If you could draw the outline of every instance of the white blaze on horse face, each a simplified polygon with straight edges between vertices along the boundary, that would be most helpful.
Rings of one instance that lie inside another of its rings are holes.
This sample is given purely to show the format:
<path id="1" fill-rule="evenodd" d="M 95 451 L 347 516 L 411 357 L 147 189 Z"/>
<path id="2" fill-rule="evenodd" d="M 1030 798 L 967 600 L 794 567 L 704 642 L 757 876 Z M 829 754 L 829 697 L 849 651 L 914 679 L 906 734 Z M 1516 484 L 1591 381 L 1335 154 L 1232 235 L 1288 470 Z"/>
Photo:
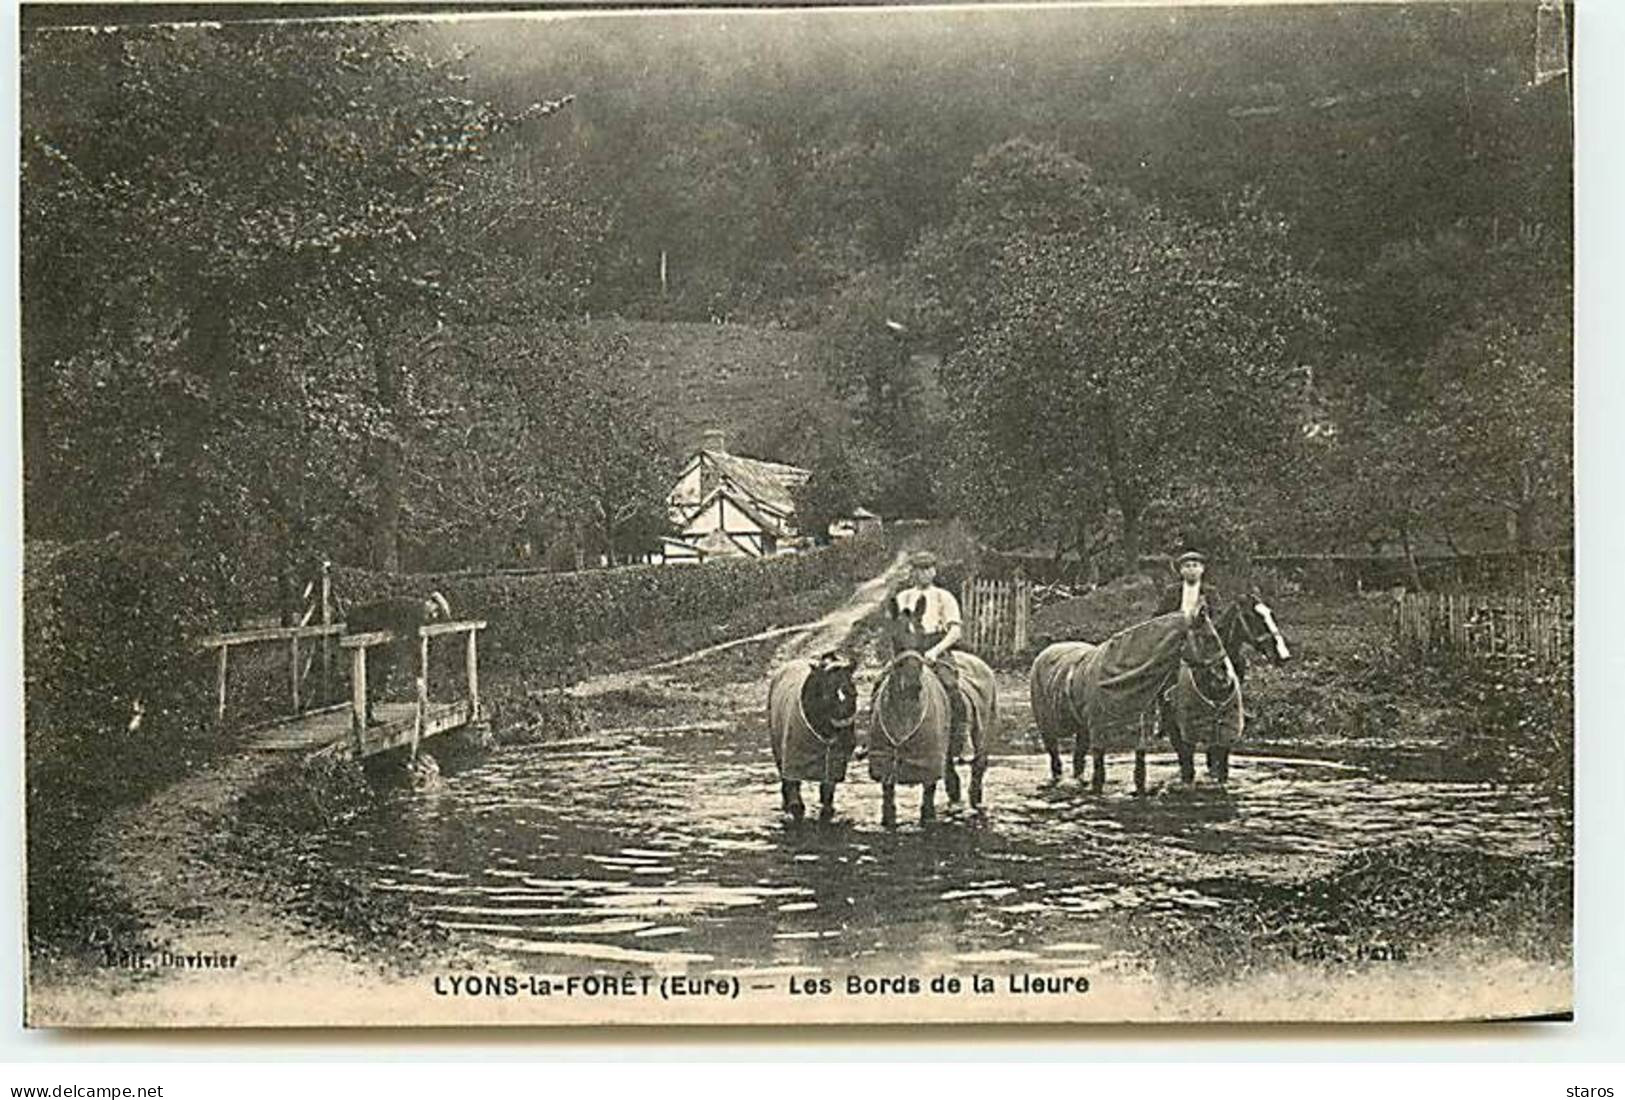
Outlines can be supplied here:
<path id="1" fill-rule="evenodd" d="M 1290 660 L 1291 655 L 1289 649 L 1273 617 L 1271 609 L 1261 601 L 1255 603 L 1254 608 L 1268 628 L 1275 643 L 1278 659 L 1282 661 Z"/>

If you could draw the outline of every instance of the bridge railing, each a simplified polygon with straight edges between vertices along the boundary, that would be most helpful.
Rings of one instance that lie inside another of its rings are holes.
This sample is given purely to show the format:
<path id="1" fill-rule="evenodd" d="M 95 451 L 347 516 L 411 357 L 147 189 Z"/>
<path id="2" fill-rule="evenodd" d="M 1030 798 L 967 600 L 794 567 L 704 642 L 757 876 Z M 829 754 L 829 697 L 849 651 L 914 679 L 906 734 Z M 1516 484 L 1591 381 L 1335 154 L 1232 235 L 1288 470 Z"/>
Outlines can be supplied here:
<path id="1" fill-rule="evenodd" d="M 312 701 L 302 688 L 309 671 L 303 657 L 314 657 L 318 650 L 325 656 L 333 638 L 343 635 L 345 623 L 332 623 L 286 627 L 267 627 L 210 635 L 199 640 L 200 649 L 216 651 L 216 724 L 225 724 L 232 650 L 279 645 L 288 646 L 291 715 L 308 714 L 307 705 Z M 329 663 L 324 658 L 321 690 L 317 697 L 326 698 Z M 302 651 L 302 645 L 312 646 Z"/>
<path id="2" fill-rule="evenodd" d="M 430 644 L 432 639 L 450 635 L 464 635 L 467 693 L 465 723 L 481 722 L 485 714 L 479 700 L 478 656 L 477 643 L 478 632 L 488 626 L 483 619 L 426 624 L 417 629 L 416 677 L 416 700 L 410 751 L 416 756 L 419 743 L 429 731 L 429 690 Z M 368 691 L 367 676 L 367 650 L 380 645 L 397 644 L 397 635 L 390 631 L 375 631 L 343 636 L 340 640 L 340 646 L 351 651 L 351 723 L 357 755 L 364 754 Z"/>

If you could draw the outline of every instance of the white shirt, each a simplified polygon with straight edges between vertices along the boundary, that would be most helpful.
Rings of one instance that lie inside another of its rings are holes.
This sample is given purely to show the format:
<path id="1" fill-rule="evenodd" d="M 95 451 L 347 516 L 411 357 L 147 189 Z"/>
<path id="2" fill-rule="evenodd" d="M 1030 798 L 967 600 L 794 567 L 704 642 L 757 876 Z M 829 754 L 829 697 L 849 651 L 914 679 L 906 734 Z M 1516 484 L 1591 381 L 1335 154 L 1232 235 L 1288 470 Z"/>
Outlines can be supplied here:
<path id="1" fill-rule="evenodd" d="M 1193 619 L 1197 611 L 1197 606 L 1201 598 L 1201 581 L 1183 581 L 1182 585 L 1181 600 L 1181 610 L 1188 619 Z"/>
<path id="2" fill-rule="evenodd" d="M 912 587 L 901 590 L 896 597 L 898 609 L 908 612 L 924 601 L 924 611 L 921 617 L 921 628 L 928 633 L 946 632 L 950 626 L 962 625 L 961 611 L 956 597 L 948 590 L 939 586 L 934 585 L 924 588 Z"/>

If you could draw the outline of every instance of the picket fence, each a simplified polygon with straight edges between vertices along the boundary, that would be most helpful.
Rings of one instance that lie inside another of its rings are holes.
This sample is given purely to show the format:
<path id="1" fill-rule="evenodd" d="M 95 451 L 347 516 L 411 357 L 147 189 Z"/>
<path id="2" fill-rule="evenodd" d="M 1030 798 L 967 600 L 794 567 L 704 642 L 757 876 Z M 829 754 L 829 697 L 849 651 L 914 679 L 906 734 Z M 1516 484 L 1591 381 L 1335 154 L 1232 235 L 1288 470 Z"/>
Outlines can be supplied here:
<path id="1" fill-rule="evenodd" d="M 1014 656 L 1027 650 L 1032 607 L 1032 583 L 1024 579 L 1006 580 L 970 577 L 961 586 L 961 605 L 964 647 L 988 659 Z"/>
<path id="2" fill-rule="evenodd" d="M 1416 653 L 1445 651 L 1473 657 L 1522 655 L 1555 662 L 1573 656 L 1573 607 L 1565 601 L 1538 600 L 1519 596 L 1459 594 L 1405 594 L 1395 599 L 1394 619 L 1396 640 L 1401 647 Z"/>

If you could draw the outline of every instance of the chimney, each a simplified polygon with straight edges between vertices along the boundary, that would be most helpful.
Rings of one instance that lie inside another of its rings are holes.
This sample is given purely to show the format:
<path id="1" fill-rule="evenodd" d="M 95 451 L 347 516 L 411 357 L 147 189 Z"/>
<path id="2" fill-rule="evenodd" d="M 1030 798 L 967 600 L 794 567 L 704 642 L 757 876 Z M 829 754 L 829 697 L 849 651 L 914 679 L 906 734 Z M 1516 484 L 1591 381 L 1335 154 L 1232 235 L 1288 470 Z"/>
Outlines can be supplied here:
<path id="1" fill-rule="evenodd" d="M 719 428 L 715 428 L 704 431 L 702 438 L 702 449 L 720 452 L 725 452 L 726 434 L 724 430 Z"/>

